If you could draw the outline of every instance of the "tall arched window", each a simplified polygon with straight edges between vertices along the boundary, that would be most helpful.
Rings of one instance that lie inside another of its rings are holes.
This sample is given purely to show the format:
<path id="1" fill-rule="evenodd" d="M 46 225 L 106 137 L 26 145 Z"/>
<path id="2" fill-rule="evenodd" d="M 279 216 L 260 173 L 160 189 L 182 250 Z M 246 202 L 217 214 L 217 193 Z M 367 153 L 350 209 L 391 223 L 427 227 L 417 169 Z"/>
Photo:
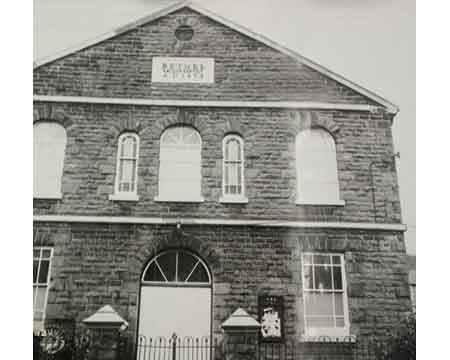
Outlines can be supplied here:
<path id="1" fill-rule="evenodd" d="M 223 172 L 222 187 L 223 195 L 220 200 L 222 202 L 247 202 L 247 199 L 244 195 L 245 191 L 244 174 L 244 144 L 242 139 L 239 135 L 231 134 L 225 137 L 223 141 Z"/>
<path id="2" fill-rule="evenodd" d="M 139 152 L 139 136 L 135 133 L 126 132 L 120 135 L 118 142 L 115 187 L 115 194 L 109 198 L 111 199 L 126 200 L 137 200 L 137 176 Z"/>
<path id="3" fill-rule="evenodd" d="M 63 126 L 57 123 L 49 122 L 40 122 L 35 124 L 33 129 L 34 145 L 34 161 L 33 165 L 34 179 L 33 189 L 35 198 L 61 198 L 61 185 L 64 161 L 66 142 L 66 132 Z"/>
<path id="4" fill-rule="evenodd" d="M 322 204 L 343 205 L 343 201 L 340 200 L 339 193 L 339 186 L 337 165 L 335 141 L 329 132 L 322 128 L 302 130 L 297 136 L 296 141 L 297 190 L 297 203 L 306 204 Z"/>
<path id="5" fill-rule="evenodd" d="M 201 196 L 201 137 L 197 130 L 189 126 L 175 126 L 167 129 L 163 132 L 160 141 L 159 193 L 155 200 L 158 201 L 200 202 L 204 200 Z"/>

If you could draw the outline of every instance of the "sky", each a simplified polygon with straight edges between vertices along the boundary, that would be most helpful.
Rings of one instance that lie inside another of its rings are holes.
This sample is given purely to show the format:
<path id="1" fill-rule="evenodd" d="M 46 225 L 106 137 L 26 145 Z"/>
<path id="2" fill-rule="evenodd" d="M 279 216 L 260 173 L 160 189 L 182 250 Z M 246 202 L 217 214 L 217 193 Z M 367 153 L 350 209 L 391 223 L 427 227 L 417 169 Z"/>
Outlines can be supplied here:
<path id="1" fill-rule="evenodd" d="M 393 130 L 395 151 L 401 154 L 397 161 L 403 221 L 408 227 L 406 234 L 407 251 L 414 255 L 416 251 L 416 75 L 415 0 L 226 0 L 196 0 L 198 4 L 281 44 L 320 64 L 395 103 L 401 108 L 394 121 Z M 131 22 L 176 1 L 164 0 L 34 0 L 34 60 L 44 57 Z"/>

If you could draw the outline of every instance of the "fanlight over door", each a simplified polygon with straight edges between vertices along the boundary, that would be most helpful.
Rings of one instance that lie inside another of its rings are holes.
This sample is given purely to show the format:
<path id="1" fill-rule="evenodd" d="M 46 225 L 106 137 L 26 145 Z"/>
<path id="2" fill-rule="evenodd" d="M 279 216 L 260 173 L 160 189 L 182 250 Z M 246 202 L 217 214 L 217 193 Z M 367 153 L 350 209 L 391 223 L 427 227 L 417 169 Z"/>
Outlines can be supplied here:
<path id="1" fill-rule="evenodd" d="M 147 338 L 168 337 L 175 333 L 180 337 L 209 337 L 211 330 L 211 275 L 204 261 L 194 254 L 183 250 L 169 250 L 158 255 L 149 262 L 143 273 L 141 281 L 140 313 L 139 318 L 139 335 Z"/>
<path id="2" fill-rule="evenodd" d="M 211 280 L 208 269 L 203 261 L 198 256 L 185 251 L 173 250 L 162 253 L 151 260 L 144 272 L 142 280 L 142 284 L 149 285 L 163 285 L 194 286 L 204 285 L 208 286 L 211 284 Z"/>

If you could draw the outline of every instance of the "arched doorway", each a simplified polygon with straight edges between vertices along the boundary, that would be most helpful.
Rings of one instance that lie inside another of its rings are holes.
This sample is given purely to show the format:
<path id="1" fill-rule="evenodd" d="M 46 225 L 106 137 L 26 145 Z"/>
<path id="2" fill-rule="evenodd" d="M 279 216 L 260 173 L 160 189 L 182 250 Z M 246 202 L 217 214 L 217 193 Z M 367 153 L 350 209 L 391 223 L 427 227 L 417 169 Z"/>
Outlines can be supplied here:
<path id="1" fill-rule="evenodd" d="M 167 250 L 152 258 L 143 271 L 141 280 L 139 316 L 139 335 L 147 338 L 168 337 L 175 333 L 180 337 L 209 337 L 211 333 L 211 303 L 212 277 L 206 264 L 200 257 L 193 253 L 185 250 Z"/>

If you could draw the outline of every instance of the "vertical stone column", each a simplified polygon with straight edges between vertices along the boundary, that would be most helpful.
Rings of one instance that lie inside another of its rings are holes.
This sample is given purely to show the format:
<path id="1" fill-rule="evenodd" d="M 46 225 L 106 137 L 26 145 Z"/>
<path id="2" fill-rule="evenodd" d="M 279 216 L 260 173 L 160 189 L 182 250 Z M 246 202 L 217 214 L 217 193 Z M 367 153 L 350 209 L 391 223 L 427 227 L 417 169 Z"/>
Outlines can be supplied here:
<path id="1" fill-rule="evenodd" d="M 91 341 L 88 357 L 89 360 L 119 360 L 119 349 L 120 331 L 128 326 L 128 324 L 111 306 L 106 305 L 89 317 L 83 320 L 83 322 L 88 328 Z"/>
<path id="2" fill-rule="evenodd" d="M 259 337 L 259 333 L 261 326 L 261 324 L 250 316 L 245 310 L 239 308 L 222 324 L 222 328 L 225 334 L 224 343 L 225 360 L 256 360 L 258 355 Z"/>

